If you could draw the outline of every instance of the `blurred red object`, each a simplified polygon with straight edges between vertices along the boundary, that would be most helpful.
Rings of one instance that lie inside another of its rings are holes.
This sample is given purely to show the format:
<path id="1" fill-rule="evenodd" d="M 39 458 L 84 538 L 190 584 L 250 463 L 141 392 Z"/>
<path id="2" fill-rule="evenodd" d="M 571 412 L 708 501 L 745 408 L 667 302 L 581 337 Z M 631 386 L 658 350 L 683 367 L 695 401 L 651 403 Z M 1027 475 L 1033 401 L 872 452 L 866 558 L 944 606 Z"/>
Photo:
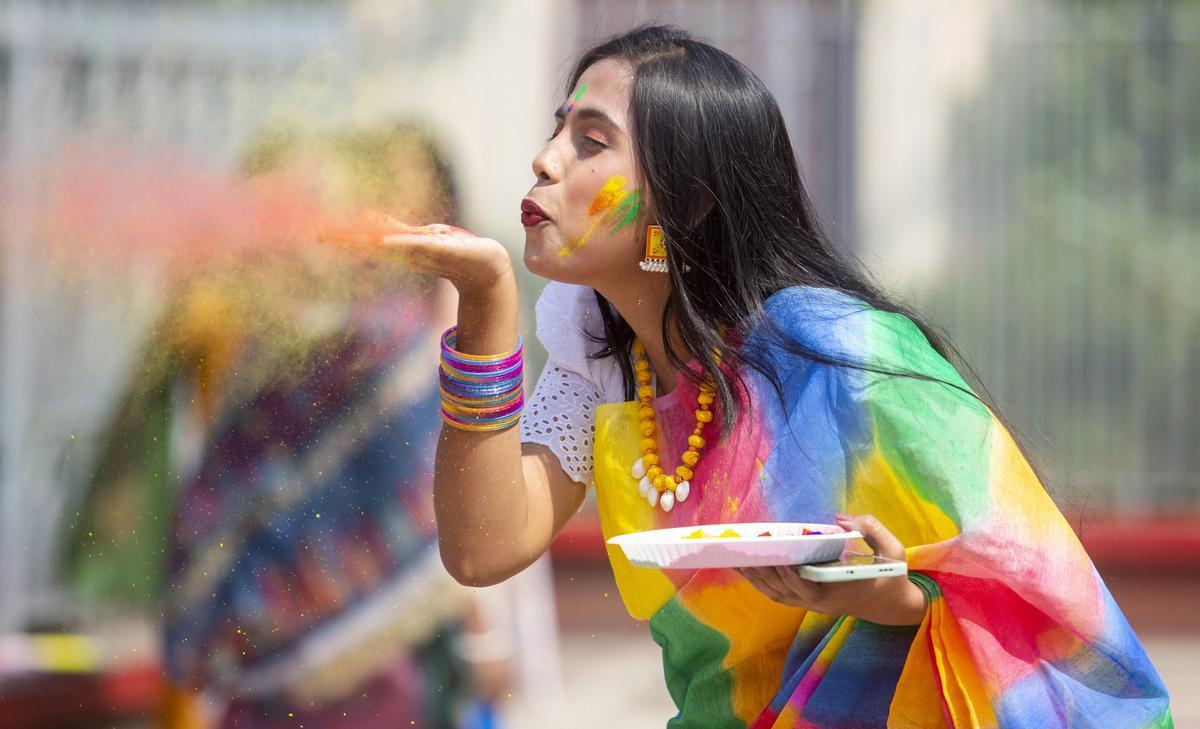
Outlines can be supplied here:
<path id="1" fill-rule="evenodd" d="M 154 662 L 105 672 L 80 674 L 32 673 L 10 676 L 0 679 L 0 729 L 67 729 L 102 726 L 114 721 L 154 716 L 158 712 L 165 689 L 165 680 L 160 666 Z"/>
<path id="2" fill-rule="evenodd" d="M 1200 514 L 1188 516 L 1151 516 L 1131 518 L 1104 517 L 1072 524 L 1093 561 L 1099 569 L 1136 569 L 1154 572 L 1191 571 L 1200 569 Z"/>

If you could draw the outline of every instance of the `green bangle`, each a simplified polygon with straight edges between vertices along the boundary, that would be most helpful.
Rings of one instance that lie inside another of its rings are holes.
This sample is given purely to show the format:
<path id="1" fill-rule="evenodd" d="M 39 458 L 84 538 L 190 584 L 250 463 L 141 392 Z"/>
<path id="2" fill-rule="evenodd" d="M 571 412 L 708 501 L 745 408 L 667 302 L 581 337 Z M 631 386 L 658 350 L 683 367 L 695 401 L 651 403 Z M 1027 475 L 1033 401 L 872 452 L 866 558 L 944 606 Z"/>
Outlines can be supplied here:
<path id="1" fill-rule="evenodd" d="M 917 585 L 925 595 L 926 599 L 926 610 L 937 599 L 942 595 L 939 587 L 935 581 L 926 574 L 919 572 L 910 571 L 906 574 L 909 581 Z"/>

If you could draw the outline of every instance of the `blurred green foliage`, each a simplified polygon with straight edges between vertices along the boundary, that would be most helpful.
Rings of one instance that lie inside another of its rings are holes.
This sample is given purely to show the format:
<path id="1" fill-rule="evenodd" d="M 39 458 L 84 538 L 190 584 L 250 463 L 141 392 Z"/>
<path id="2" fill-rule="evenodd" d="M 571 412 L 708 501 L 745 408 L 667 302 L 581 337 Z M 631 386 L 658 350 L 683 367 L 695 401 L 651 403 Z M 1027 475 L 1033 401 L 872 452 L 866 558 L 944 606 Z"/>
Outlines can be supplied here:
<path id="1" fill-rule="evenodd" d="M 957 341 L 1052 476 L 1051 490 L 1075 509 L 1110 506 L 1128 510 L 1200 507 L 1200 385 L 1200 132 L 1200 3 L 1110 3 L 1053 3 L 1027 15 L 1019 4 L 995 27 L 986 80 L 955 110 L 950 180 L 957 245 L 947 279 L 927 295 L 933 312 L 960 334 Z"/>

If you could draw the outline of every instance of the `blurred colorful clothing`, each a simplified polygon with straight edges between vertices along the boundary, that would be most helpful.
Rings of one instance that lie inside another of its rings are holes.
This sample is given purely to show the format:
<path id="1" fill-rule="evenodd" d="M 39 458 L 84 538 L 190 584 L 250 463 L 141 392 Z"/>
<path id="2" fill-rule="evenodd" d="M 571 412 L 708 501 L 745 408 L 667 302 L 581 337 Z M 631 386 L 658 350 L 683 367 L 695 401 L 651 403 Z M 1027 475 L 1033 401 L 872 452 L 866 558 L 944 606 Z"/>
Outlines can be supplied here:
<path id="1" fill-rule="evenodd" d="M 437 336 L 428 332 L 429 304 L 419 294 L 403 293 L 355 309 L 308 341 L 287 343 L 304 354 L 284 368 L 278 365 L 278 344 L 254 341 L 231 319 L 223 328 L 202 317 L 205 326 L 166 326 L 154 336 L 128 396 L 119 408 L 73 540 L 71 572 L 85 596 L 165 607 L 165 659 L 173 683 L 230 698 L 224 726 L 267 727 L 308 715 L 310 726 L 394 726 L 451 727 L 467 698 L 466 669 L 452 647 L 469 595 L 441 568 L 432 505 L 433 456 L 440 426 L 436 380 Z M 211 426 L 201 433 L 188 430 L 211 407 Z M 202 332 L 179 344 L 179 328 Z M 263 346 L 274 346 L 271 357 L 261 356 Z"/>
<path id="2" fill-rule="evenodd" d="M 467 596 L 439 567 L 432 502 L 433 455 L 440 426 L 436 383 L 437 341 L 425 331 L 426 312 L 412 299 L 386 301 L 359 312 L 345 334 L 334 335 L 291 373 L 244 401 L 234 396 L 224 405 L 198 470 L 180 495 L 174 521 L 166 626 L 168 667 L 176 681 L 199 686 L 226 686 L 237 696 L 224 725 L 274 727 L 274 720 L 310 714 L 318 726 L 374 726 L 378 725 L 451 726 L 465 687 L 447 638 Z M 349 723 L 330 720 L 345 713 Z"/>

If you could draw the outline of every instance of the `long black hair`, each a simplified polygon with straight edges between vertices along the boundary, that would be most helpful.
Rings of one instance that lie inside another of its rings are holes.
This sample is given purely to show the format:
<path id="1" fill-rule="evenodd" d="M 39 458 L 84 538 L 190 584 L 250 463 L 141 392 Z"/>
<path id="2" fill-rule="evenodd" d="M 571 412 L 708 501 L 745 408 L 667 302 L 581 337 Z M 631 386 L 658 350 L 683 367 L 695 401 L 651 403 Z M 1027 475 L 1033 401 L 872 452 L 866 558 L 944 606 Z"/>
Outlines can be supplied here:
<path id="1" fill-rule="evenodd" d="M 647 25 L 613 37 L 586 51 L 576 62 L 565 83 L 568 96 L 588 67 L 604 58 L 628 62 L 634 70 L 629 114 L 645 207 L 663 229 L 672 288 L 660 322 L 669 362 L 694 381 L 703 376 L 713 379 L 722 416 L 722 434 L 727 434 L 740 414 L 737 388 L 744 365 L 763 373 L 782 396 L 782 384 L 766 352 L 730 346 L 722 332 L 763 330 L 790 353 L 821 363 L 943 383 L 976 398 L 1001 418 L 995 408 L 970 389 L 919 372 L 887 370 L 834 353 L 814 350 L 779 331 L 762 312 L 762 305 L 774 292 L 801 284 L 843 292 L 878 310 L 900 314 L 913 321 L 937 353 L 967 370 L 976 386 L 987 394 L 979 378 L 944 335 L 912 310 L 890 299 L 869 277 L 861 264 L 841 252 L 824 230 L 803 182 L 778 103 L 759 78 L 737 59 L 673 26 Z M 592 336 L 603 347 L 592 358 L 614 357 L 620 366 L 628 399 L 634 399 L 635 388 L 630 353 L 635 332 L 604 297 L 596 292 L 605 330 Z M 672 321 L 689 352 L 675 352 L 669 335 Z M 683 355 L 694 356 L 704 371 L 698 376 L 685 366 Z"/>

